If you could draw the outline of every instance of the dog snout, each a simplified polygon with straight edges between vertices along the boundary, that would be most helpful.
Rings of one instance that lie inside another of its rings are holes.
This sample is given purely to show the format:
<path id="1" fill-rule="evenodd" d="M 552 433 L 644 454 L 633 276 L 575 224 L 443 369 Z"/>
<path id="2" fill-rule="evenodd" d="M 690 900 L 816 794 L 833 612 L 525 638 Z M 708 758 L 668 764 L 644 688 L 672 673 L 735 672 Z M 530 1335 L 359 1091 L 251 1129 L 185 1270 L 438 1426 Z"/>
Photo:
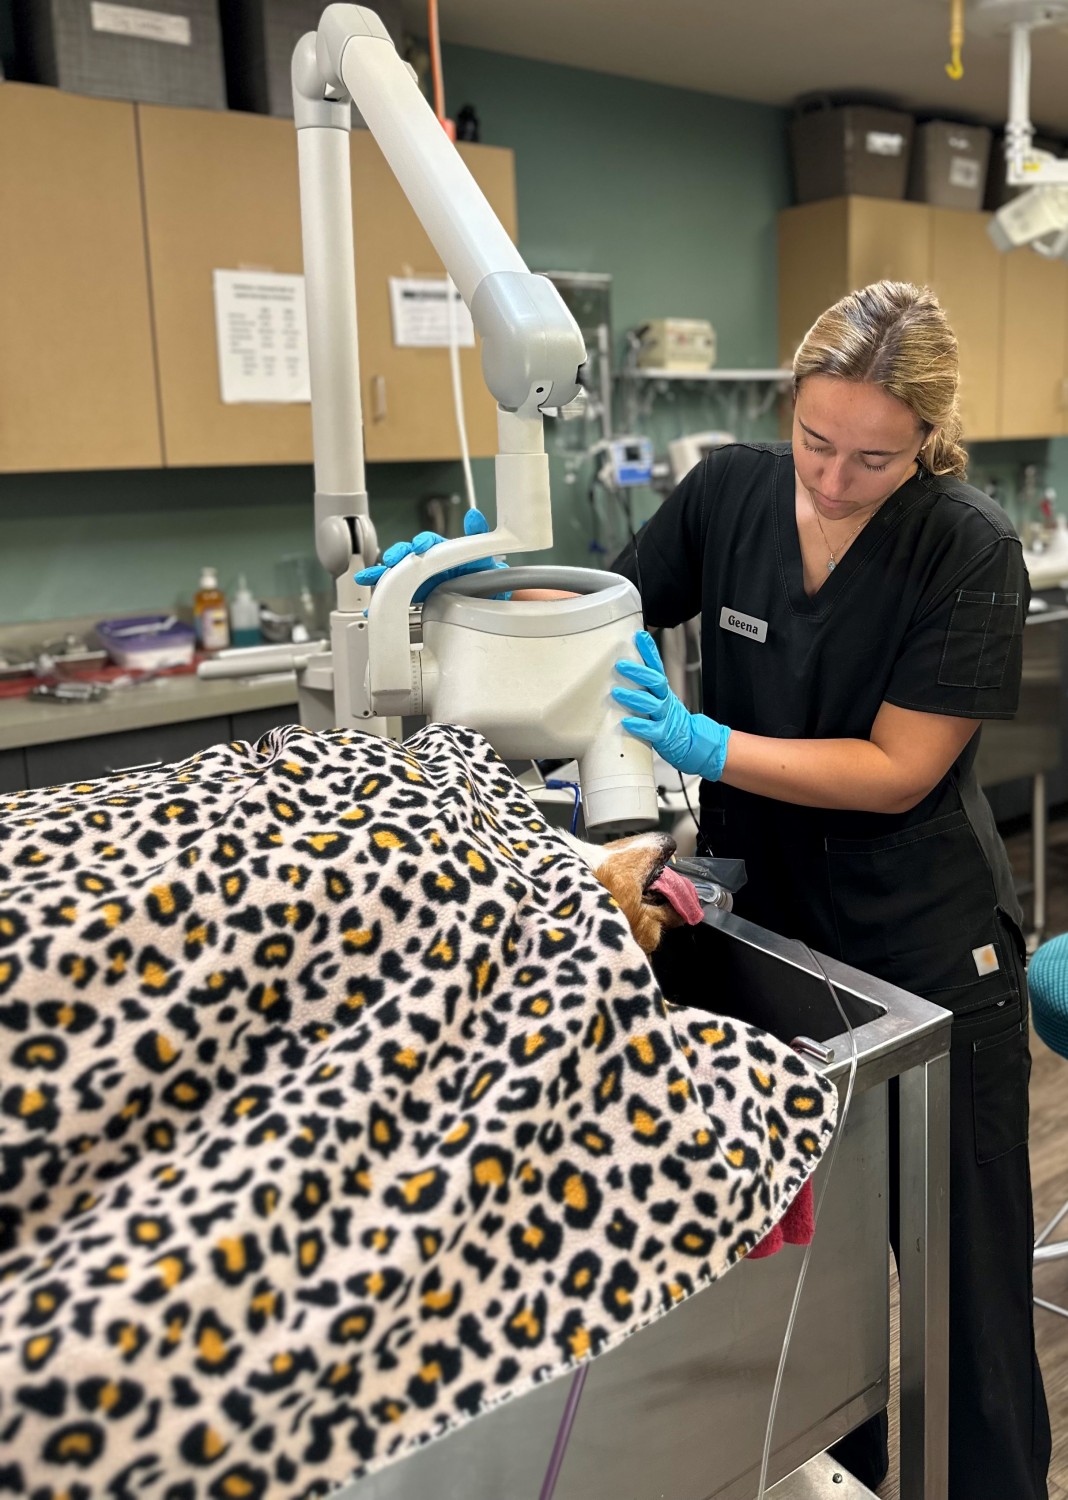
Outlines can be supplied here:
<path id="1" fill-rule="evenodd" d="M 671 859 L 675 854 L 677 850 L 677 841 L 671 834 L 660 834 L 657 836 L 658 842 L 658 854 L 665 862 Z"/>

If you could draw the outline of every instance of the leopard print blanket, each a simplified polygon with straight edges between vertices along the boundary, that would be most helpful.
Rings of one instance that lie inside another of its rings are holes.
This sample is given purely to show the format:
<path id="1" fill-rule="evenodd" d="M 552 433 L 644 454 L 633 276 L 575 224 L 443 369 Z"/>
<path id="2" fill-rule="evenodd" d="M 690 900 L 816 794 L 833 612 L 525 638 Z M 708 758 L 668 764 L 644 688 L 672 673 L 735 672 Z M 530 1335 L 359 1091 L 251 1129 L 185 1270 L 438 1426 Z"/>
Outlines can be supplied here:
<path id="1" fill-rule="evenodd" d="M 221 745 L 170 768 L 22 794 L 0 805 L 0 1492 L 67 1499 L 254 1500 L 322 1495 L 610 1347 L 720 1276 L 769 1230 L 815 1167 L 835 1122 L 835 1091 L 786 1047 L 757 1030 L 695 1010 L 667 1008 L 615 902 L 550 828 L 479 735 L 437 725 L 399 746 L 357 735 L 278 729 L 257 745 Z"/>

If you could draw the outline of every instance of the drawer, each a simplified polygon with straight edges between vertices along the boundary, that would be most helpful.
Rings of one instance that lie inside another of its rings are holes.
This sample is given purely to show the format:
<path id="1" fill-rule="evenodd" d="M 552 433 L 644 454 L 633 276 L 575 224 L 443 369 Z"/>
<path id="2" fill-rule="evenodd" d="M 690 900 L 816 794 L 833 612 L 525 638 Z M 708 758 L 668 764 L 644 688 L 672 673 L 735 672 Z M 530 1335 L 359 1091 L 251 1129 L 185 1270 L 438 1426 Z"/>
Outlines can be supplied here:
<path id="1" fill-rule="evenodd" d="M 235 714 L 231 718 L 231 739 L 249 742 L 255 744 L 258 739 L 272 729 L 285 725 L 300 724 L 298 705 L 294 702 L 276 707 L 256 710 Z"/>
<path id="2" fill-rule="evenodd" d="M 230 735 L 230 719 L 222 716 L 50 744 L 28 747 L 25 753 L 28 784 L 35 787 L 50 786 L 78 780 L 90 780 L 119 771 L 177 761 L 211 745 L 226 741 Z"/>
<path id="3" fill-rule="evenodd" d="M 0 750 L 0 794 L 25 790 L 28 784 L 26 773 L 25 755 L 23 749 Z"/>

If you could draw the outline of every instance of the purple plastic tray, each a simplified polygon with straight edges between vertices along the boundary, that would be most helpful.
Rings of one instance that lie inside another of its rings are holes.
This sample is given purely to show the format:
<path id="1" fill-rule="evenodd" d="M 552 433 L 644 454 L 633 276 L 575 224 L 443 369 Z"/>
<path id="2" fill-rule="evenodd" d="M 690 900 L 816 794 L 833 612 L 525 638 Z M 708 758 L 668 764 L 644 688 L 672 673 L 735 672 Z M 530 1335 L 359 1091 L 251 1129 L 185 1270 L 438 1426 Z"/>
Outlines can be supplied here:
<path id="1" fill-rule="evenodd" d="M 122 665 L 134 666 L 142 664 L 158 667 L 181 664 L 192 660 L 195 647 L 195 632 L 191 626 L 168 616 L 159 614 L 101 621 L 96 626 L 96 632 L 112 659 Z"/>

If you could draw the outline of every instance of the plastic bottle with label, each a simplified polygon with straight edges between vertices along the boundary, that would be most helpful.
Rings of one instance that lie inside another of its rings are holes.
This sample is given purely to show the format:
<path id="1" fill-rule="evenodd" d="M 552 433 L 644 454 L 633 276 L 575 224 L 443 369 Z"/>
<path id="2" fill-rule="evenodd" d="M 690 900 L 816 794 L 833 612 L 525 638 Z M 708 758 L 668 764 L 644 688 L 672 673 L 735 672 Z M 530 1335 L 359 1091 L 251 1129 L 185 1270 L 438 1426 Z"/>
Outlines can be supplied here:
<path id="1" fill-rule="evenodd" d="M 198 642 L 203 650 L 212 651 L 226 649 L 230 643 L 230 630 L 226 599 L 218 584 L 216 569 L 204 566 L 193 605 L 194 621 Z"/>
<path id="2" fill-rule="evenodd" d="M 238 582 L 238 586 L 230 605 L 231 642 L 234 647 L 250 647 L 260 644 L 261 638 L 259 605 L 249 589 L 244 575 L 240 575 Z"/>

